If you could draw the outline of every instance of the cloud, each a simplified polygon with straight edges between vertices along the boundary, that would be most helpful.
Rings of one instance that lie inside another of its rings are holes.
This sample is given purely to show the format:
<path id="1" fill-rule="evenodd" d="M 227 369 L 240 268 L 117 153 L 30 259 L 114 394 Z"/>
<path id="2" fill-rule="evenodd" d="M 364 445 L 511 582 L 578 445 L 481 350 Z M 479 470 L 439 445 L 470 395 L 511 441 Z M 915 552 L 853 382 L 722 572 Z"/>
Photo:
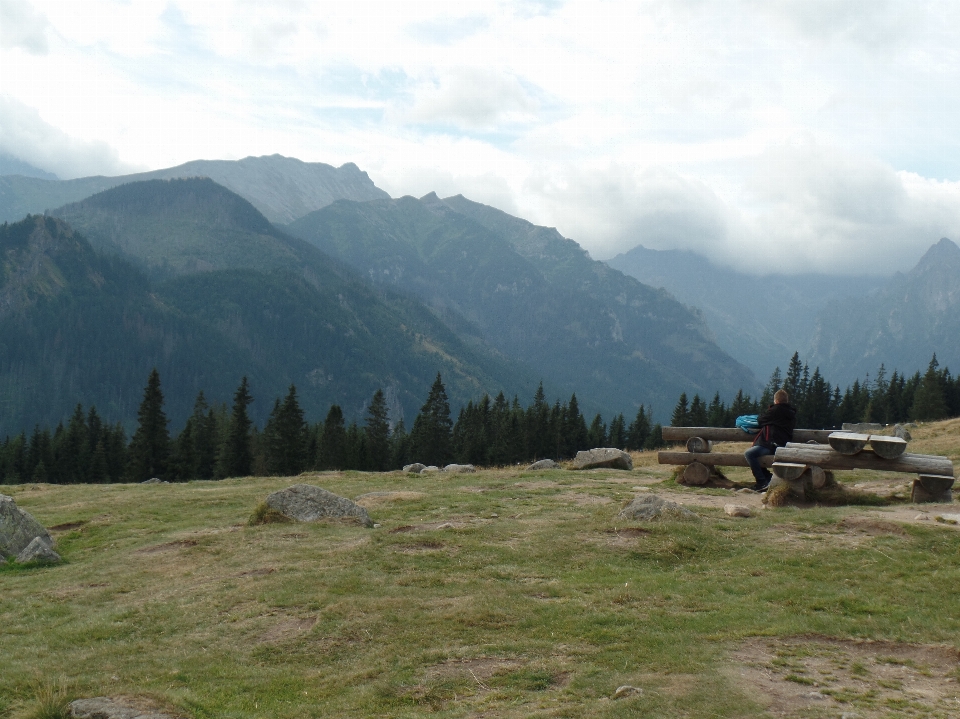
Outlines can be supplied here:
<path id="1" fill-rule="evenodd" d="M 444 70 L 436 81 L 424 84 L 419 88 L 413 107 L 405 117 L 408 121 L 423 124 L 452 124 L 460 127 L 475 128 L 488 128 L 499 124 L 533 121 L 539 106 L 516 75 L 493 69 L 470 67 L 457 67 Z"/>
<path id="2" fill-rule="evenodd" d="M 6 95 L 0 95 L 0 151 L 40 168 L 52 172 L 64 179 L 97 174 L 110 175 L 124 174 L 134 169 L 120 161 L 118 153 L 106 143 L 82 140 L 68 135 L 45 121 L 36 110 Z"/>
<path id="3" fill-rule="evenodd" d="M 45 15 L 39 12 L 26 0 L 0 0 L 0 47 L 7 48 L 19 48 L 37 55 L 47 54 L 49 50 L 47 39 L 47 34 L 50 24 Z"/>

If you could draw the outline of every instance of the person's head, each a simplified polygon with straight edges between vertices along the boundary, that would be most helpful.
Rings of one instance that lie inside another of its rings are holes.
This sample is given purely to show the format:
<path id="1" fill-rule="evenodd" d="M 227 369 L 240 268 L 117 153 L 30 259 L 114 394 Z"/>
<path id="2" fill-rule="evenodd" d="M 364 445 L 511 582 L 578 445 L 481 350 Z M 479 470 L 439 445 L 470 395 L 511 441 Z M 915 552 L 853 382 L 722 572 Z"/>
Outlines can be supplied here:
<path id="1" fill-rule="evenodd" d="M 785 390 L 781 389 L 774 394 L 774 404 L 789 404 L 789 395 Z"/>

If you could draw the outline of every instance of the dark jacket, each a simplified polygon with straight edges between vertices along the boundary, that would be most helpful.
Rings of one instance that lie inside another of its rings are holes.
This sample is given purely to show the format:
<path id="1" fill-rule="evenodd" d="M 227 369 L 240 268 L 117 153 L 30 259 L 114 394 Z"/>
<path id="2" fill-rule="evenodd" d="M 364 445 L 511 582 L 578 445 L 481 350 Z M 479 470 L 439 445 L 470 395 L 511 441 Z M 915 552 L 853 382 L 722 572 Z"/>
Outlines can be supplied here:
<path id="1" fill-rule="evenodd" d="M 761 445 L 773 451 L 779 446 L 781 447 L 792 441 L 796 418 L 796 409 L 788 404 L 771 404 L 766 411 L 757 418 L 760 429 L 753 445 Z"/>

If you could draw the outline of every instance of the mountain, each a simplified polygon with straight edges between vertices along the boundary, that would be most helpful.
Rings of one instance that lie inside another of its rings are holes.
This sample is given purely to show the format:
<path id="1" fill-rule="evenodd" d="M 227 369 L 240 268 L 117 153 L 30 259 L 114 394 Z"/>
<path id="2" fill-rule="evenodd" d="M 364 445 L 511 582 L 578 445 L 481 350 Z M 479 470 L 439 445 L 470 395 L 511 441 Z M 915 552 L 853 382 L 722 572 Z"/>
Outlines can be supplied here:
<path id="1" fill-rule="evenodd" d="M 294 158 L 273 155 L 260 157 L 250 157 L 237 161 L 219 161 L 197 160 L 176 167 L 143 173 L 114 177 L 97 176 L 64 181 L 34 177 L 0 176 L 0 221 L 16 221 L 31 213 L 43 213 L 48 209 L 79 201 L 94 194 L 119 185 L 148 180 L 199 177 L 208 177 L 245 198 L 271 222 L 286 223 L 340 199 L 363 201 L 388 197 L 387 193 L 377 188 L 367 175 L 351 162 L 337 168 L 321 163 L 306 163 Z"/>
<path id="2" fill-rule="evenodd" d="M 154 365 L 160 370 L 169 418 L 177 425 L 187 416 L 199 389 L 213 402 L 229 402 L 243 374 L 249 377 L 256 401 L 250 413 L 261 424 L 272 408 L 272 400 L 296 383 L 301 403 L 310 420 L 322 419 L 331 404 L 339 403 L 347 416 L 361 418 L 376 388 L 385 389 L 392 418 L 412 420 L 440 370 L 454 406 L 489 391 L 532 396 L 538 379 L 529 369 L 482 349 L 467 346 L 417 299 L 372 287 L 349 268 L 306 243 L 277 231 L 246 201 L 209 180 L 180 180 L 117 188 L 72 207 L 72 217 L 98 236 L 104 226 L 124 229 L 111 236 L 124 255 L 101 254 L 61 218 L 35 216 L 1 227 L 0 245 L 3 273 L 0 285 L 0 436 L 30 428 L 35 423 L 54 425 L 69 414 L 77 402 L 96 405 L 103 417 L 133 426 L 146 377 Z M 131 239 L 142 226 L 154 232 L 141 243 Z M 175 218 L 165 232 L 160 222 L 164 215 Z M 185 239 L 178 232 L 192 226 L 195 234 Z M 232 226 L 238 250 L 230 253 Z"/>
<path id="3" fill-rule="evenodd" d="M 473 345 L 490 345 L 507 356 L 536 368 L 590 406 L 603 407 L 605 412 L 634 413 L 641 402 L 664 418 L 682 391 L 712 396 L 716 390 L 729 397 L 741 388 L 751 392 L 758 386 L 753 374 L 714 345 L 700 316 L 669 296 L 590 258 L 581 247 L 551 228 L 543 228 L 459 196 L 442 200 L 432 193 L 419 200 L 411 197 L 360 203 L 341 200 L 291 223 L 287 229 L 331 255 L 346 261 L 379 286 L 398 288 L 415 293 Z"/>
<path id="4" fill-rule="evenodd" d="M 36 178 L 47 180 L 59 180 L 55 174 L 43 170 L 13 156 L 6 153 L 0 153 L 0 176 L 17 175 L 25 177 Z"/>
<path id="5" fill-rule="evenodd" d="M 834 276 L 811 273 L 796 275 L 771 274 L 762 276 L 750 275 L 713 264 L 705 257 L 689 251 L 673 250 L 660 251 L 638 246 L 607 261 L 608 265 L 651 286 L 664 288 L 682 302 L 700 309 L 719 346 L 762 378 L 769 376 L 776 366 L 783 368 L 796 351 L 807 356 L 816 327 L 817 314 L 825 308 L 844 303 L 845 298 L 868 294 L 881 285 L 885 279 L 865 276 Z"/>
<path id="6" fill-rule="evenodd" d="M 943 238 L 928 250 L 915 267 L 905 274 L 898 273 L 872 295 L 844 301 L 823 310 L 818 316 L 809 362 L 810 366 L 819 365 L 826 376 L 842 386 L 869 372 L 873 376 L 882 362 L 888 374 L 895 369 L 907 374 L 926 369 L 932 355 L 936 353 L 940 365 L 960 371 L 960 248 L 949 239 Z"/>

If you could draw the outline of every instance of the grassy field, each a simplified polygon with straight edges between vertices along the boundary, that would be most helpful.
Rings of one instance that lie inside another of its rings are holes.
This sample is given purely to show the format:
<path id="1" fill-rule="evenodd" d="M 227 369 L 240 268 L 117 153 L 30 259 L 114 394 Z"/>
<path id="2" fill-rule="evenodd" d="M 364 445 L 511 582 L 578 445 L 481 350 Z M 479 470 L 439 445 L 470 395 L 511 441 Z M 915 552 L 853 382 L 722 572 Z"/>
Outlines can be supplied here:
<path id="1" fill-rule="evenodd" d="M 958 505 L 763 509 L 758 495 L 677 487 L 651 454 L 643 454 L 633 472 L 499 469 L 458 476 L 344 473 L 163 485 L 11 486 L 0 489 L 53 530 L 66 563 L 58 567 L 0 567 L 0 717 L 57 717 L 48 707 L 64 696 L 135 696 L 185 717 L 841 717 L 960 717 L 960 560 L 960 530 L 934 520 L 939 512 L 960 512 Z M 313 483 L 364 503 L 379 528 L 334 523 L 246 525 L 246 519 L 266 494 L 296 481 Z M 639 524 L 616 519 L 622 504 L 644 491 L 682 502 L 702 516 L 696 521 Z M 911 451 L 960 455 L 960 420 L 917 428 Z M 912 477 L 839 472 L 839 480 L 889 494 Z M 731 519 L 721 510 L 725 501 L 751 505 L 754 517 Z M 642 692 L 613 700 L 620 685 L 637 686 Z M 747 483 L 746 470 L 732 470 L 730 478 Z"/>

